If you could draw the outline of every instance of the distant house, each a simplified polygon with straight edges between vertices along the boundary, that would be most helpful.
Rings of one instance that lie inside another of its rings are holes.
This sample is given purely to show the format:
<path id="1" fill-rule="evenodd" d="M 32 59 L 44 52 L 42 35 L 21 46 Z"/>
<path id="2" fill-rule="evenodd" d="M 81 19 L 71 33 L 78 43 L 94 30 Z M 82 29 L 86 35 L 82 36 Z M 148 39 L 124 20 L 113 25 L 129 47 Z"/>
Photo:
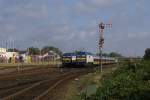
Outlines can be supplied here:
<path id="1" fill-rule="evenodd" d="M 49 51 L 49 52 L 43 55 L 44 61 L 50 61 L 59 60 L 60 59 L 60 55 L 56 53 L 53 51 Z"/>
<path id="2" fill-rule="evenodd" d="M 15 63 L 18 62 L 19 54 L 19 52 L 13 52 L 9 51 L 5 48 L 0 48 L 0 62 L 2 63 L 6 63 L 10 62 L 11 64 L 11 62 Z"/>
<path id="3" fill-rule="evenodd" d="M 8 52 L 6 53 L 7 55 L 8 62 L 13 63 L 17 63 L 19 58 L 19 52 Z"/>
<path id="4" fill-rule="evenodd" d="M 0 48 L 0 56 L 3 57 L 1 56 L 6 55 L 7 49 L 5 48 Z"/>
<path id="5" fill-rule="evenodd" d="M 5 48 L 0 48 L 0 63 L 6 63 L 7 61 L 7 49 Z"/>
<path id="6" fill-rule="evenodd" d="M 8 51 L 7 50 L 6 48 L 0 48 L 0 53 L 3 52 L 3 53 Z"/>
<path id="7" fill-rule="evenodd" d="M 13 57 L 18 57 L 19 56 L 19 52 L 8 52 L 6 53 L 8 58 Z"/>
<path id="8" fill-rule="evenodd" d="M 27 51 L 19 51 L 19 58 L 20 62 L 27 62 Z"/>

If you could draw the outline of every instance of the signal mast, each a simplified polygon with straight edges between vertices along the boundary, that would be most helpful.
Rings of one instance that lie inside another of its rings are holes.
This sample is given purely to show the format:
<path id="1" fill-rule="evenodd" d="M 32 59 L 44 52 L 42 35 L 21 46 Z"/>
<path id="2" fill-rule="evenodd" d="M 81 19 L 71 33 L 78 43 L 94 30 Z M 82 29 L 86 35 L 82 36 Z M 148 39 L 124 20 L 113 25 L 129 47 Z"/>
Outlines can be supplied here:
<path id="1" fill-rule="evenodd" d="M 100 63 L 101 73 L 103 68 L 102 63 L 102 51 L 104 44 L 104 31 L 105 27 L 107 27 L 111 28 L 112 26 L 112 24 L 104 24 L 102 21 L 99 25 L 99 31 L 100 35 L 99 40 L 99 54 L 100 52 L 99 56 L 100 58 L 99 65 Z"/>

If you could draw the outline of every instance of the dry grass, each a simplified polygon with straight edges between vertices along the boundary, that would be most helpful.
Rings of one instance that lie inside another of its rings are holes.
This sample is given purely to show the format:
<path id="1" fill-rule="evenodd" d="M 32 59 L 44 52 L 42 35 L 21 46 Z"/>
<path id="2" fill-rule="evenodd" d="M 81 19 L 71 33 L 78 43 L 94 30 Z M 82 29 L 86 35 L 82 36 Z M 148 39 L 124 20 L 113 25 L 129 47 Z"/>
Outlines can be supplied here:
<path id="1" fill-rule="evenodd" d="M 64 100 L 80 100 L 80 96 L 79 96 L 83 90 L 84 90 L 89 86 L 94 84 L 97 87 L 100 85 L 102 76 L 105 74 L 109 73 L 115 70 L 117 68 L 115 67 L 111 67 L 113 68 L 108 68 L 104 69 L 102 73 L 101 74 L 100 70 L 96 69 L 95 73 L 89 73 L 86 75 L 80 77 L 79 80 L 75 80 L 73 81 L 69 84 L 67 89 L 66 90 L 65 98 L 61 99 Z"/>

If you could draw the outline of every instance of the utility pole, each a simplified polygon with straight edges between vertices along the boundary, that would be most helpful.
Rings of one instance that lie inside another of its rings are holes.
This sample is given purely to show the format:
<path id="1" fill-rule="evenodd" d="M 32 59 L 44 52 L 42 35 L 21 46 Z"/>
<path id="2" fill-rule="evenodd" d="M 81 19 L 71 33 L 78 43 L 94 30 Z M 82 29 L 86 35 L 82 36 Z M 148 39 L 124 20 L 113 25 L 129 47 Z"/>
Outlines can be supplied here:
<path id="1" fill-rule="evenodd" d="M 8 53 L 9 45 L 9 41 L 7 40 L 5 42 L 5 46 Z"/>
<path id="2" fill-rule="evenodd" d="M 103 69 L 102 60 L 102 51 L 104 44 L 104 31 L 105 27 L 110 27 L 111 29 L 112 25 L 113 24 L 104 24 L 102 21 L 99 25 L 99 31 L 100 35 L 99 42 L 99 54 L 100 52 L 99 56 L 100 58 L 99 62 L 101 70 L 101 73 Z"/>

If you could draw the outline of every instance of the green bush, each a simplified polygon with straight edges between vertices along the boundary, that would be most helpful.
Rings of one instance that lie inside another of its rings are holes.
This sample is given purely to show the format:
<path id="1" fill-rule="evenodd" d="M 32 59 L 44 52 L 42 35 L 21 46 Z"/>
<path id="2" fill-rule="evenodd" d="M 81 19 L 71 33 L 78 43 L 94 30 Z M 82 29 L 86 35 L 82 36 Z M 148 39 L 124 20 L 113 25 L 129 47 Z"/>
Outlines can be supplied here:
<path id="1" fill-rule="evenodd" d="M 102 81 L 102 85 L 98 88 L 96 94 L 93 95 L 89 97 L 85 97 L 84 100 L 150 100 L 150 62 L 148 61 L 144 61 L 142 62 L 137 64 L 133 63 L 129 65 L 127 64 L 122 67 L 119 68 L 114 72 L 110 74 L 105 75 Z"/>

